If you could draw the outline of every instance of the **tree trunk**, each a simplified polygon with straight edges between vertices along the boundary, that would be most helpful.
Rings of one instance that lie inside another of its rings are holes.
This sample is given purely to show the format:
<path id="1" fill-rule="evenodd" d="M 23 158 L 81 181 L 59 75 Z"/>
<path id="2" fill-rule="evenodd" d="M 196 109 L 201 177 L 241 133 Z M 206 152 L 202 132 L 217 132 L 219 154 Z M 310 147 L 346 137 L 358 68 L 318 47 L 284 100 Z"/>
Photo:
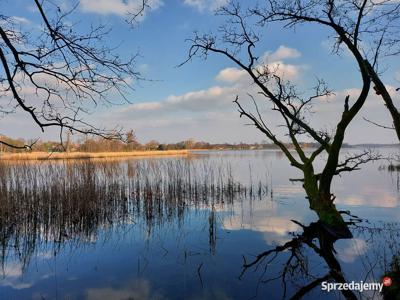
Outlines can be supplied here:
<path id="1" fill-rule="evenodd" d="M 400 142 L 400 114 L 398 110 L 395 106 L 393 102 L 392 98 L 386 88 L 382 81 L 380 79 L 378 75 L 373 68 L 368 62 L 367 64 L 368 72 L 372 80 L 375 85 L 375 89 L 377 94 L 381 95 L 384 102 L 392 117 L 394 129 L 395 129 L 397 136 Z"/>
<path id="2" fill-rule="evenodd" d="M 346 238 L 351 237 L 351 234 L 341 215 L 337 210 L 333 202 L 332 196 L 330 192 L 330 188 L 324 191 L 321 190 L 321 186 L 322 185 L 318 186 L 318 180 L 314 173 L 314 170 L 312 164 L 305 164 L 303 170 L 304 177 L 304 181 L 303 188 L 304 188 L 308 198 L 310 207 L 318 216 L 320 221 L 325 225 L 327 230 L 338 236 L 338 238 Z"/>

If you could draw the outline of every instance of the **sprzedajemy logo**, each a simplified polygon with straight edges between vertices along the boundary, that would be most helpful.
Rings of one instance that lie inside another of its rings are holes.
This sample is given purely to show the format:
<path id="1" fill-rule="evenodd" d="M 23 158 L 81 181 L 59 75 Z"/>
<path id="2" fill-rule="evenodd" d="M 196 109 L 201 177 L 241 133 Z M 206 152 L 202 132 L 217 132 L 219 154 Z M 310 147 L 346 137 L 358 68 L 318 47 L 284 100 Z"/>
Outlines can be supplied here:
<path id="1" fill-rule="evenodd" d="M 324 280 L 321 284 L 321 290 L 324 291 L 330 292 L 331 291 L 342 291 L 347 290 L 363 292 L 364 291 L 377 291 L 382 292 L 383 286 L 387 287 L 391 285 L 392 281 L 390 277 L 384 277 L 382 283 L 378 283 L 364 282 L 362 281 L 358 282 L 352 281 L 348 283 L 333 283 L 325 281 Z"/>

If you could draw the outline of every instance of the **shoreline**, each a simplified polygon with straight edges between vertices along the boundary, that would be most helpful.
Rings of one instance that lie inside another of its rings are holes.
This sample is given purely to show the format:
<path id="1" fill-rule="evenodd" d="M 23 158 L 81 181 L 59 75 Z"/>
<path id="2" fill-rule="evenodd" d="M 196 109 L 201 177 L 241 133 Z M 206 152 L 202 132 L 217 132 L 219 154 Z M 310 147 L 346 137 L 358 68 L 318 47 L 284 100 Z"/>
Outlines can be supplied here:
<path id="1" fill-rule="evenodd" d="M 79 159 L 109 158 L 126 157 L 135 157 L 168 156 L 186 156 L 191 154 L 191 150 L 165 150 L 161 151 L 141 151 L 119 152 L 68 152 L 70 153 L 62 152 L 54 152 L 50 153 L 46 152 L 13 153 L 0 153 L 0 160 L 56 160 Z"/>
<path id="2" fill-rule="evenodd" d="M 214 149 L 192 149 L 170 150 L 143 150 L 120 152 L 38 152 L 40 151 L 32 152 L 24 152 L 16 153 L 0 152 L 0 160 L 18 161 L 37 160 L 57 160 L 80 159 L 94 159 L 117 158 L 140 157 L 152 157 L 175 156 L 187 156 L 201 154 L 195 152 L 203 152 L 214 151 L 218 152 L 229 151 L 262 151 L 266 150 L 273 151 L 281 151 L 277 148 L 251 149 L 220 149 Z M 353 146 L 343 147 L 343 149 L 352 149 L 363 148 L 362 144 Z M 400 145 L 393 144 L 395 145 L 382 145 L 381 148 L 396 148 Z M 312 147 L 307 147 L 302 149 L 306 151 L 317 149 Z M 295 151 L 295 148 L 289 148 L 289 151 Z M 378 146 L 370 148 L 380 148 Z"/>

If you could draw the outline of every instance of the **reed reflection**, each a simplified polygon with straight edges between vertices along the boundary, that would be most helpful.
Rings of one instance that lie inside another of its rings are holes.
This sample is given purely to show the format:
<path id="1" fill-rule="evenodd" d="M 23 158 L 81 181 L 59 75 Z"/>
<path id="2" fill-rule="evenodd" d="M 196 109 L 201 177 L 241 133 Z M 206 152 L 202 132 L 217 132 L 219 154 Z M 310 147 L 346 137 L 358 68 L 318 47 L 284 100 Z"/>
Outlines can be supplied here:
<path id="1" fill-rule="evenodd" d="M 9 252 L 14 253 L 20 260 L 24 268 L 28 265 L 35 250 L 40 244 L 53 244 L 57 253 L 64 242 L 84 243 L 97 240 L 98 231 L 104 228 L 127 224 L 136 224 L 145 228 L 146 232 L 150 235 L 154 226 L 160 226 L 166 223 L 176 223 L 180 226 L 184 223 L 186 210 L 191 209 L 212 208 L 209 216 L 210 250 L 215 248 L 216 215 L 214 207 L 230 205 L 236 200 L 249 197 L 260 196 L 268 192 L 268 187 L 259 182 L 247 186 L 235 181 L 229 164 L 214 165 L 205 161 L 198 163 L 183 159 L 161 160 L 99 161 L 84 160 L 71 162 L 34 163 L 22 162 L 17 164 L 0 163 L 0 242 L 1 252 L 0 259 L 4 269 Z"/>
<path id="2" fill-rule="evenodd" d="M 377 227 L 331 205 L 327 207 L 317 207 L 310 213 L 311 219 L 304 218 L 305 213 L 299 210 L 300 203 L 308 210 L 299 185 L 277 186 L 275 190 L 265 184 L 271 180 L 262 179 L 245 164 L 245 169 L 251 174 L 241 173 L 247 180 L 238 181 L 233 165 L 204 158 L 197 159 L 97 160 L 67 161 L 35 163 L 0 163 L 0 257 L 3 270 L 2 287 L 11 286 L 16 289 L 39 289 L 35 280 L 24 282 L 17 281 L 39 256 L 54 257 L 68 251 L 80 252 L 87 245 L 94 245 L 88 256 L 102 242 L 107 243 L 105 232 L 113 232 L 124 241 L 139 231 L 124 231 L 130 228 L 140 228 L 148 240 L 160 240 L 153 245 L 161 249 L 142 253 L 143 257 L 132 254 L 130 246 L 122 258 L 138 262 L 137 272 L 131 268 L 125 273 L 116 275 L 116 281 L 126 280 L 126 285 L 109 285 L 105 282 L 75 288 L 80 291 L 77 299 L 86 299 L 107 291 L 118 294 L 121 289 L 129 296 L 136 297 L 138 293 L 132 282 L 148 282 L 148 289 L 162 293 L 168 299 L 179 299 L 180 290 L 160 287 L 159 275 L 151 275 L 147 270 L 162 272 L 162 260 L 168 267 L 168 275 L 173 268 L 178 275 L 190 270 L 192 276 L 190 289 L 196 292 L 204 291 L 204 295 L 216 295 L 216 290 L 223 292 L 227 299 L 243 299 L 240 289 L 250 298 L 256 291 L 257 279 L 250 270 L 257 270 L 264 291 L 257 294 L 257 299 L 265 299 L 265 287 L 271 284 L 274 290 L 270 299 L 311 299 L 329 295 L 321 293 L 321 281 L 344 283 L 354 278 L 347 270 L 357 256 L 348 249 L 340 247 L 340 242 L 351 241 L 365 247 L 362 253 L 369 265 L 366 275 L 374 268 L 380 271 L 367 279 L 380 281 L 384 274 L 398 279 L 399 233 L 395 224 Z M 344 291 L 342 296 L 348 299 L 396 299 L 398 295 L 398 283 L 392 287 L 383 289 L 383 294 L 362 295 L 351 291 Z M 241 254 L 250 253 L 253 246 L 266 250 L 251 260 L 247 254 L 241 275 L 242 281 L 238 283 L 237 278 L 241 270 Z M 284 200 L 296 202 L 296 206 L 286 205 Z M 231 291 L 231 285 L 239 285 L 239 290 Z M 189 227 L 194 230 L 192 236 L 186 235 Z M 186 239 L 197 240 L 195 244 L 186 243 Z M 182 247 L 175 249 L 173 243 L 181 243 Z M 271 199 L 275 193 L 281 200 Z M 153 253 L 161 253 L 156 261 Z M 330 216 L 329 222 L 320 216 Z M 116 257 L 109 257 L 111 265 Z M 198 212 L 202 218 L 193 218 Z M 318 260 L 319 265 L 312 264 L 313 260 Z M 295 232 L 288 238 L 288 232 Z M 121 255 L 110 251 L 111 255 Z M 195 222 L 201 223 L 197 228 Z M 169 230 L 174 232 L 167 236 Z"/>

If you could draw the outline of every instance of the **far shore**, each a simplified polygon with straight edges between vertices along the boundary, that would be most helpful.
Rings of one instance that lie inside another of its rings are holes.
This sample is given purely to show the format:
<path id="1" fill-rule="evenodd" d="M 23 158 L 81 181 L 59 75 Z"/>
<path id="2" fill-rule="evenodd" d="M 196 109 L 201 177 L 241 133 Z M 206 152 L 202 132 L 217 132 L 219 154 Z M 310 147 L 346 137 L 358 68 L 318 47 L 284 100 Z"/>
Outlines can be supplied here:
<path id="1" fill-rule="evenodd" d="M 0 152 L 0 160 L 12 160 L 16 161 L 18 160 L 22 161 L 27 160 L 55 160 L 78 159 L 92 159 L 115 158 L 138 157 L 176 156 L 186 156 L 200 154 L 199 152 L 214 151 L 249 151 L 266 150 L 281 151 L 276 147 L 269 148 L 255 148 L 245 149 L 223 148 L 218 148 L 200 149 L 196 148 L 192 149 L 168 150 L 138 150 L 134 151 L 108 152 L 47 152 L 40 151 L 14 153 L 4 152 Z M 363 148 L 382 148 L 399 147 L 400 144 L 357 144 L 355 145 L 344 145 L 342 149 Z M 306 150 L 316 149 L 313 146 L 301 147 Z M 293 147 L 288 147 L 289 151 L 295 151 Z"/>
<path id="2" fill-rule="evenodd" d="M 140 151 L 118 152 L 50 152 L 37 152 L 15 153 L 0 153 L 0 160 L 33 160 L 66 159 L 80 159 L 103 158 L 132 157 L 159 156 L 185 156 L 190 154 L 190 150 L 164 150 L 162 151 Z"/>

